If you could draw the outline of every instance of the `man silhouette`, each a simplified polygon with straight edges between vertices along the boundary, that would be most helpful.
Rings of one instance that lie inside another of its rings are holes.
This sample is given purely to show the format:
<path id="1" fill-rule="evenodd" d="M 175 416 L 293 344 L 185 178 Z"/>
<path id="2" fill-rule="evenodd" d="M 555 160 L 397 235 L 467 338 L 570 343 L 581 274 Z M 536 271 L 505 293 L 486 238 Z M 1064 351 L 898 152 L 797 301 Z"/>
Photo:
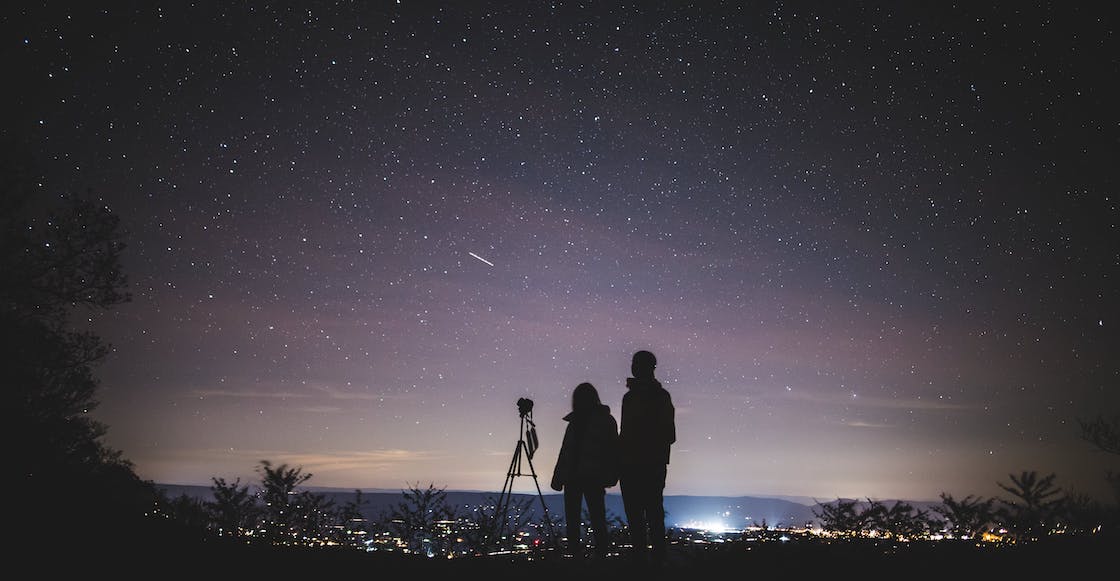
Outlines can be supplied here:
<path id="1" fill-rule="evenodd" d="M 658 360 L 651 351 L 641 350 L 633 354 L 631 366 L 632 377 L 627 378 L 627 390 L 621 403 L 620 442 L 621 456 L 620 489 L 629 526 L 633 555 L 638 561 L 660 565 L 665 561 L 666 547 L 663 496 L 670 456 L 670 447 L 675 441 L 675 410 L 669 393 L 653 375 Z"/>

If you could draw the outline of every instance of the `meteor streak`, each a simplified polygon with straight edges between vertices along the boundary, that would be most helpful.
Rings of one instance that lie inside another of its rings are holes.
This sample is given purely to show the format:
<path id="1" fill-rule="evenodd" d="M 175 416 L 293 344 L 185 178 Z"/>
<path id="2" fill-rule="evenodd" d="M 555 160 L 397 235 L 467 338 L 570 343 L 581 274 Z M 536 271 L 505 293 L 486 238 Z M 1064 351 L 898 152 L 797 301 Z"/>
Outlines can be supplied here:
<path id="1" fill-rule="evenodd" d="M 496 266 L 491 262 L 472 252 L 468 251 L 468 254 L 482 262 L 492 267 Z"/>

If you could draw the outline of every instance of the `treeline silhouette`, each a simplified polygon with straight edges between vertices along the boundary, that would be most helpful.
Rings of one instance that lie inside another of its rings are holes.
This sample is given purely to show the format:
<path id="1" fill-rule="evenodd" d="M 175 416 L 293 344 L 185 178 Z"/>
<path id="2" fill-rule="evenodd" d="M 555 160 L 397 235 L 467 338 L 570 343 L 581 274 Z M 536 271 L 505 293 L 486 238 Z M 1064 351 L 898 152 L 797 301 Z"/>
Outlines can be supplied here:
<path id="1" fill-rule="evenodd" d="M 483 556 L 485 549 L 512 548 L 534 537 L 505 536 L 499 531 L 532 531 L 539 523 L 522 521 L 498 523 L 484 505 L 465 515 L 448 505 L 442 490 L 431 484 L 402 491 L 402 502 L 377 522 L 360 517 L 361 494 L 340 506 L 302 487 L 312 475 L 299 468 L 261 460 L 259 487 L 214 477 L 212 501 L 167 497 L 151 482 L 138 478 L 130 461 L 101 441 L 108 427 L 92 419 L 99 382 L 93 370 L 108 354 L 108 346 L 94 333 L 74 330 L 70 318 L 80 310 L 107 310 L 131 300 L 120 257 L 125 245 L 118 218 L 93 194 L 48 197 L 40 189 L 42 181 L 12 154 L 7 156 L 0 198 L 0 345 L 5 379 L 4 406 L 10 419 L 9 456 L 15 469 L 6 523 L 15 534 L 13 555 L 38 559 L 42 567 L 62 565 L 41 555 L 75 555 L 136 564 L 144 556 L 223 555 L 278 560 L 277 553 L 258 552 L 282 547 L 298 551 L 306 564 L 329 554 L 357 554 L 376 547 L 386 553 L 422 557 Z M 1025 471 L 1000 484 L 1008 498 L 952 497 L 943 493 L 941 506 L 927 512 L 900 501 L 894 504 L 840 499 L 819 505 L 817 514 L 830 547 L 841 541 L 871 541 L 901 546 L 940 537 L 1018 546 L 1056 539 L 1116 539 L 1118 504 L 1105 504 L 1059 488 L 1055 475 Z M 1120 455 L 1120 415 L 1079 421 L 1083 440 L 1110 455 Z M 1109 471 L 1106 476 L 1120 503 L 1120 474 Z M 524 519 L 530 512 L 523 506 L 511 511 L 512 519 Z M 610 526 L 619 531 L 626 524 L 612 514 Z"/>
<path id="2" fill-rule="evenodd" d="M 430 483 L 425 488 L 415 485 L 402 491 L 402 500 L 375 520 L 365 517 L 361 490 L 355 490 L 353 499 L 340 505 L 325 494 L 297 488 L 312 477 L 298 468 L 262 461 L 258 470 L 263 480 L 255 487 L 214 477 L 210 499 L 204 500 L 184 494 L 164 500 L 159 515 L 191 526 L 200 536 L 234 538 L 244 541 L 292 546 L 345 546 L 432 557 L 460 557 L 514 549 L 518 544 L 550 549 L 558 539 L 548 537 L 544 516 L 534 512 L 528 499 L 523 499 L 504 523 L 495 519 L 496 498 L 475 507 L 453 507 L 447 500 L 445 490 Z M 902 543 L 951 539 L 982 542 L 995 546 L 1039 542 L 1051 537 L 1091 537 L 1116 528 L 1116 508 L 1064 493 L 1055 484 L 1055 474 L 1040 477 L 1035 471 L 1010 476 L 1011 484 L 998 484 L 1011 495 L 1007 498 L 967 497 L 959 500 L 942 493 L 941 504 L 922 510 L 905 501 L 840 499 L 816 504 L 812 512 L 818 521 L 822 538 L 837 540 L 876 539 Z M 620 517 L 611 514 L 609 526 L 617 534 L 627 525 Z M 765 521 L 748 528 L 764 533 L 772 529 Z M 562 518 L 552 515 L 552 530 L 562 530 Z M 626 534 L 616 535 L 611 543 L 621 543 Z M 502 531 L 520 532 L 518 536 L 503 535 Z"/>

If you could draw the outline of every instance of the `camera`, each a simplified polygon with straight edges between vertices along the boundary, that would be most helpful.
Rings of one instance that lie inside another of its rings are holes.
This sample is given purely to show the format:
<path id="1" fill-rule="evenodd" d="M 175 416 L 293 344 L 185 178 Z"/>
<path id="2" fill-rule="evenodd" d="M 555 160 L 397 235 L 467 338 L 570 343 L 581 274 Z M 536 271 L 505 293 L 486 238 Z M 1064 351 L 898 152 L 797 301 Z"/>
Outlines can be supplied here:
<path id="1" fill-rule="evenodd" d="M 525 398 L 520 398 L 517 402 L 517 404 L 520 416 L 524 417 L 532 412 L 533 407 L 534 403 L 531 399 Z"/>

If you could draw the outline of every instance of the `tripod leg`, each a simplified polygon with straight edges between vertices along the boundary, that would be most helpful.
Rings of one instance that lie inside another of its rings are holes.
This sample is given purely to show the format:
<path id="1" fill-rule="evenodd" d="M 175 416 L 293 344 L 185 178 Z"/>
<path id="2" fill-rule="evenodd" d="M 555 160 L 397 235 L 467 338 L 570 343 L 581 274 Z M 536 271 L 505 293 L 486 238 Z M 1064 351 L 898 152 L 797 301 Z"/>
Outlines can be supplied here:
<path id="1" fill-rule="evenodd" d="M 494 519 L 491 527 L 490 534 L 494 543 L 499 542 L 505 530 L 508 516 L 509 505 L 512 497 L 514 478 L 520 472 L 520 464 L 521 442 L 519 441 L 515 449 L 507 474 L 495 511 Z"/>
<path id="2" fill-rule="evenodd" d="M 527 459 L 530 470 L 530 472 L 535 484 L 539 500 L 541 504 L 545 526 L 547 531 L 549 545 L 555 541 L 555 532 L 552 525 L 552 521 L 547 508 L 535 469 L 533 466 L 531 458 Z"/>

